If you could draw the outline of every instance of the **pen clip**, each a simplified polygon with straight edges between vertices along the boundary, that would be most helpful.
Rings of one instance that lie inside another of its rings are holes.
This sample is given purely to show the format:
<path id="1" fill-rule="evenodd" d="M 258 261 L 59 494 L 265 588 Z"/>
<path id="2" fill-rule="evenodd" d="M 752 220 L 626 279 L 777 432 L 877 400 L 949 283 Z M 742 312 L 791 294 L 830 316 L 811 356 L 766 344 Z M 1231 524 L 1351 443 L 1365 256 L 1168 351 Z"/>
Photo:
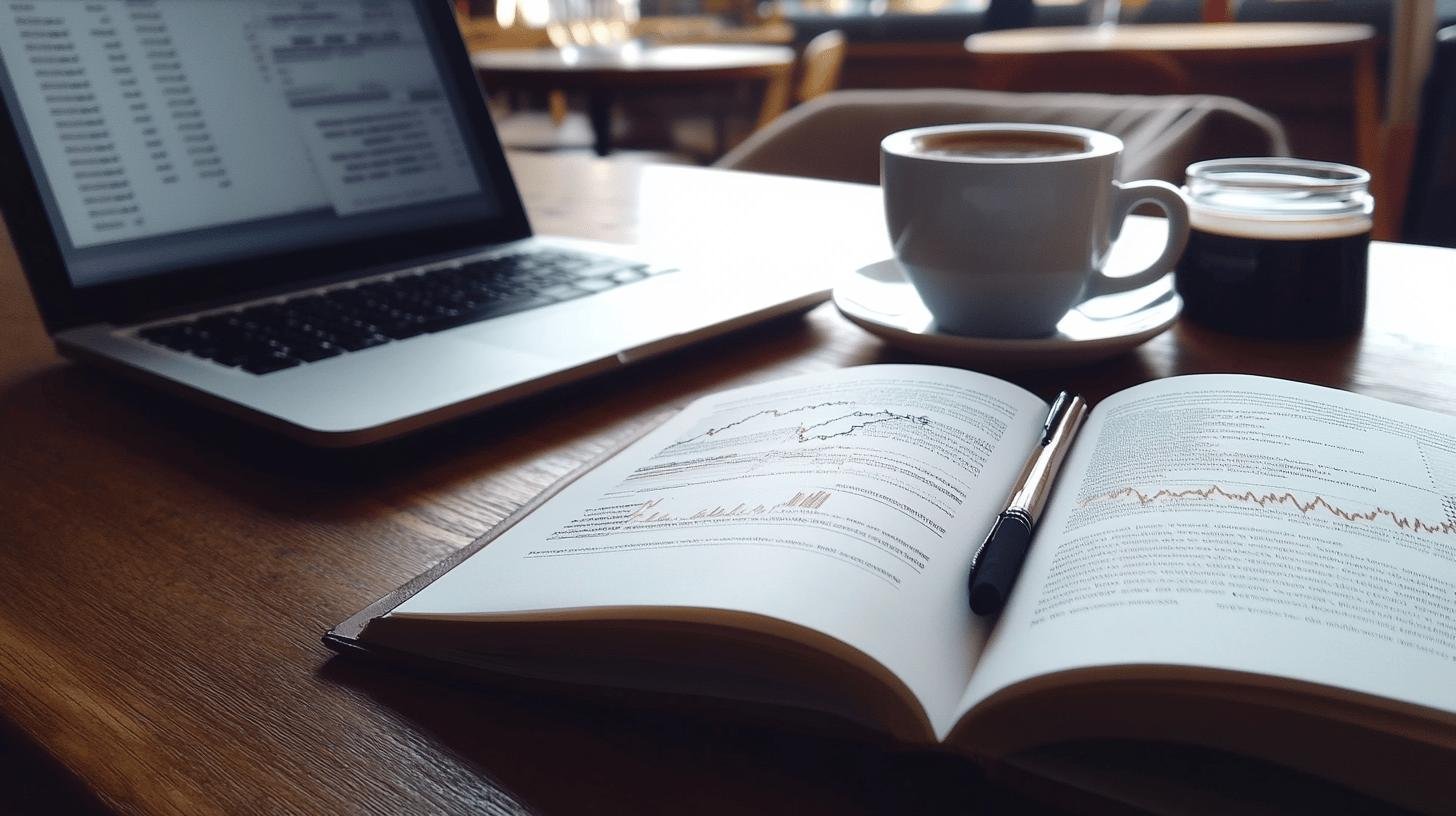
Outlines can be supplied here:
<path id="1" fill-rule="evenodd" d="M 1044 447 L 1051 443 L 1053 437 L 1062 420 L 1063 416 L 1069 408 L 1074 398 L 1068 391 L 1061 391 L 1053 402 L 1046 421 L 1044 425 L 1040 444 Z"/>

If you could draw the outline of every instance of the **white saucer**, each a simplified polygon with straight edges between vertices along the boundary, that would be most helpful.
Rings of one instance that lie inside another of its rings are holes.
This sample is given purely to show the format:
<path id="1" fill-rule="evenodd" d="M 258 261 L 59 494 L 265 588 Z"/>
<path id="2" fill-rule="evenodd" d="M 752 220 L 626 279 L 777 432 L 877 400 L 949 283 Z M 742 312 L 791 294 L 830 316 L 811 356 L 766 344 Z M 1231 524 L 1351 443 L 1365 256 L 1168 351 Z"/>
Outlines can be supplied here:
<path id="1" fill-rule="evenodd" d="M 1046 338 L 1012 339 L 955 335 L 941 332 L 896 260 L 888 259 L 861 268 L 841 279 L 832 292 L 835 305 L 847 319 L 895 347 L 944 361 L 1002 370 L 1062 367 L 1088 363 L 1129 351 L 1169 328 L 1177 319 L 1183 303 L 1172 287 L 1171 275 L 1136 291 L 1090 299 L 1068 313 L 1057 325 L 1057 333 Z"/>

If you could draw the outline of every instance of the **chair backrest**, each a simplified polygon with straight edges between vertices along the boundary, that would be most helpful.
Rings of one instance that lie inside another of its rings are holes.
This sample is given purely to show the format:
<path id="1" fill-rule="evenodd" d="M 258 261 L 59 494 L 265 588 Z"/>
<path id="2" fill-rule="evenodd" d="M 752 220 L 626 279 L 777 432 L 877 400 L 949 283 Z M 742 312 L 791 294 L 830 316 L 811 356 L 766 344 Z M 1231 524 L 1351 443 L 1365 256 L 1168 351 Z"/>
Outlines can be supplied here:
<path id="1" fill-rule="evenodd" d="M 1187 94 L 1193 86 L 1186 69 L 1169 55 L 1155 52 L 1115 51 L 1111 52 L 1072 52 L 1014 56 L 997 54 L 994 60 L 994 77 L 987 76 L 977 84 L 987 89 L 1022 92 L 1066 92 L 1120 94 Z M 987 58 L 977 57 L 977 63 L 990 62 Z"/>
<path id="2" fill-rule="evenodd" d="M 810 40 L 804 49 L 800 59 L 800 75 L 795 95 L 798 102 L 804 102 L 821 96 L 837 88 L 847 49 L 845 36 L 839 30 L 829 30 L 821 33 Z"/>
<path id="3" fill-rule="evenodd" d="M 1049 123 L 1087 127 L 1117 135 L 1126 144 L 1119 177 L 1125 180 L 1157 178 L 1181 184 L 1187 164 L 1203 159 L 1238 156 L 1288 155 L 1288 144 L 1282 127 L 1273 117 L 1236 99 L 1214 96 L 1146 96 L 1091 94 L 1027 94 L 965 90 L 839 90 L 795 108 L 748 138 L 716 163 L 717 167 L 869 183 L 879 180 L 879 142 L 897 130 L 930 125 L 981 122 Z"/>

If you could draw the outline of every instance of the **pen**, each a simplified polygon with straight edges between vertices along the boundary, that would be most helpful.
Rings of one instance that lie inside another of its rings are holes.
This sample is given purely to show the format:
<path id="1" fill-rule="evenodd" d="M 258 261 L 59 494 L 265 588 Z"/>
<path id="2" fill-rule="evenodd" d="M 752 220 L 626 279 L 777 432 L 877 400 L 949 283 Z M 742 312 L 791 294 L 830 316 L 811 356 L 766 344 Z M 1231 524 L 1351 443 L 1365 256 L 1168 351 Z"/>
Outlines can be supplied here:
<path id="1" fill-rule="evenodd" d="M 1061 392 L 1053 403 L 1043 428 L 1040 443 L 1033 451 L 1018 477 L 1005 510 L 999 514 L 990 532 L 973 557 L 968 578 L 970 609 L 977 615 L 994 615 L 1002 608 L 1019 573 L 1029 547 L 1032 534 L 1063 460 L 1087 412 L 1086 402 L 1079 396 Z"/>

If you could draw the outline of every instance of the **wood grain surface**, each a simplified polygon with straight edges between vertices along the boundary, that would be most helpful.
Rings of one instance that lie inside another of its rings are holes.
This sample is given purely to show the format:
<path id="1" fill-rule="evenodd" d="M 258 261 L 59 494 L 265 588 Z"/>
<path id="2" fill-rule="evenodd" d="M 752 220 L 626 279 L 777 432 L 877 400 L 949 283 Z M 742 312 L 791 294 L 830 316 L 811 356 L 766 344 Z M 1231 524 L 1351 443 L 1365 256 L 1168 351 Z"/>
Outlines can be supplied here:
<path id="1" fill-rule="evenodd" d="M 128 813 L 784 813 L 975 812 L 1010 800 L 979 782 L 972 767 L 941 758 L 898 755 L 857 740 L 657 709 L 629 698 L 605 703 L 506 687 L 477 687 L 334 657 L 318 641 L 323 631 L 478 535 L 552 481 L 689 398 L 737 384 L 846 365 L 906 359 L 840 320 L 829 307 L 383 447 L 349 453 L 304 450 L 197 408 L 59 360 L 40 326 L 12 253 L 0 259 L 0 704 L 5 755 L 29 751 L 45 767 L 10 783 L 46 786 L 35 800 L 56 810 L 93 806 Z M 844 262 L 833 246 L 862 255 L 884 248 L 875 188 L 688 168 L 652 168 L 582 159 L 516 158 L 513 163 L 538 230 L 605 238 L 720 243 Z M 1456 341 L 1448 315 L 1456 296 L 1456 251 L 1376 245 L 1370 320 L 1363 336 L 1340 341 L 1279 344 L 1235 339 L 1185 324 L 1133 353 L 1095 367 L 1012 378 L 1044 395 L 1069 385 L 1096 399 L 1130 383 L 1184 372 L 1247 371 L 1327 384 L 1445 411 L 1456 376 Z"/>

